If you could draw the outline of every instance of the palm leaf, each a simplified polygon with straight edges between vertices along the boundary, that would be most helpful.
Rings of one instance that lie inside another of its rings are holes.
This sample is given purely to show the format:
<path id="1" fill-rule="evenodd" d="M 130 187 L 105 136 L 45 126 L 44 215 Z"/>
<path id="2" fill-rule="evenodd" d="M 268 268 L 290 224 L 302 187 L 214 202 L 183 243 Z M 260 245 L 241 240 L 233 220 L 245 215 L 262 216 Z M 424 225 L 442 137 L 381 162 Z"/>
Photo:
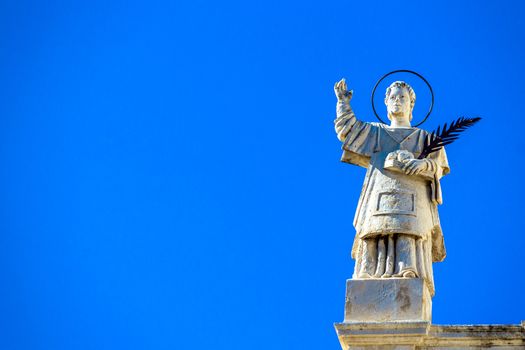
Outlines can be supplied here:
<path id="1" fill-rule="evenodd" d="M 443 147 L 451 143 L 459 138 L 461 132 L 462 132 L 476 123 L 481 119 L 480 117 L 470 118 L 461 117 L 456 120 L 452 122 L 448 128 L 446 122 L 441 129 L 441 125 L 427 137 L 424 142 L 424 146 L 422 152 L 418 158 L 418 159 L 422 159 L 426 157 L 430 154 L 439 150 Z"/>

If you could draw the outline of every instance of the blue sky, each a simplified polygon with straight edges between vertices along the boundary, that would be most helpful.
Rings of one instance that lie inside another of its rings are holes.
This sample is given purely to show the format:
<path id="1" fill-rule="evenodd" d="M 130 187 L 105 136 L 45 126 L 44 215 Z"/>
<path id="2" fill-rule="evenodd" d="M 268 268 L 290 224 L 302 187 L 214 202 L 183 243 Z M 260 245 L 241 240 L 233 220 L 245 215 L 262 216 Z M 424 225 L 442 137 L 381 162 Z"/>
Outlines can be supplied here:
<path id="1" fill-rule="evenodd" d="M 345 76 L 354 93 L 353 106 L 360 120 L 374 121 L 369 96 L 376 79 L 393 69 L 413 69 L 430 80 L 437 96 L 433 115 L 422 127 L 430 130 L 461 115 L 483 117 L 482 121 L 447 149 L 452 173 L 443 179 L 444 205 L 439 207 L 448 255 L 444 263 L 433 264 L 437 290 L 433 307 L 434 324 L 518 323 L 525 318 L 523 255 L 523 213 L 524 185 L 522 108 L 525 91 L 524 6 L 518 1 L 365 2 L 185 1 L 2 1 L 0 11 L 0 134 L 0 204 L 0 349 L 246 349 L 339 349 L 332 322 L 343 321 L 345 280 L 351 276 L 354 264 L 349 255 L 354 233 L 352 222 L 365 170 L 339 162 L 340 144 L 333 131 L 335 109 L 334 82 Z M 429 97 L 424 85 L 408 76 L 399 76 L 415 86 L 417 97 L 415 120 L 427 111 Z M 378 110 L 385 111 L 378 97 Z"/>

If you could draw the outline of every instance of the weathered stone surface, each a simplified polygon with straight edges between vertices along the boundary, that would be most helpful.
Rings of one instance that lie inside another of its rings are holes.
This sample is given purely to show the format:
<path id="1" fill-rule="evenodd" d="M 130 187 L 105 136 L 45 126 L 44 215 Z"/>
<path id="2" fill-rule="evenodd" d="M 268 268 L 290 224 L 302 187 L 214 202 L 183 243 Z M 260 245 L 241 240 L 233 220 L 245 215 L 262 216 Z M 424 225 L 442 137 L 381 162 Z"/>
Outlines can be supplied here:
<path id="1" fill-rule="evenodd" d="M 416 322 L 421 321 L 430 321 L 432 300 L 427 287 L 423 279 L 405 278 L 391 278 L 387 279 L 365 279 L 361 280 L 357 279 L 347 280 L 347 285 L 344 322 L 373 322 L 406 321 Z"/>
<path id="2" fill-rule="evenodd" d="M 504 350 L 525 350 L 525 329 L 523 325 L 431 325 L 427 322 L 385 322 L 349 323 L 345 322 L 334 324 L 343 350 L 478 350 L 485 349 Z"/>
<path id="3" fill-rule="evenodd" d="M 366 349 L 370 350 L 377 349 L 385 350 L 404 349 L 414 349 L 415 345 L 420 343 L 423 338 L 428 334 L 430 323 L 422 321 L 420 322 L 348 322 L 335 324 L 336 330 L 343 350 L 352 349 Z"/>
<path id="4" fill-rule="evenodd" d="M 423 339 L 422 344 L 418 349 L 423 350 L 468 349 L 476 350 L 485 349 L 510 350 L 525 349 L 525 329 L 523 325 L 434 325 L 430 327 L 428 335 Z"/>

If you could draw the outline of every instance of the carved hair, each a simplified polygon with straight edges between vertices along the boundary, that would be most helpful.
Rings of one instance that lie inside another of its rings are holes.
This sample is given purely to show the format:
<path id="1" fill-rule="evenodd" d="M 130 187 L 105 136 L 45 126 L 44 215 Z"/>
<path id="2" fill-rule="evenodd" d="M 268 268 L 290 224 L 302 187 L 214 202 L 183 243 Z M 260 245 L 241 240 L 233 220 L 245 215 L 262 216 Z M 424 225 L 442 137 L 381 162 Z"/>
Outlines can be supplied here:
<path id="1" fill-rule="evenodd" d="M 416 99 L 416 95 L 413 89 L 410 85 L 403 81 L 395 81 L 387 88 L 385 96 L 385 104 L 386 104 L 392 89 L 395 87 L 401 88 L 405 88 L 408 91 L 411 103 L 410 120 L 412 120 L 412 111 L 414 107 Z"/>

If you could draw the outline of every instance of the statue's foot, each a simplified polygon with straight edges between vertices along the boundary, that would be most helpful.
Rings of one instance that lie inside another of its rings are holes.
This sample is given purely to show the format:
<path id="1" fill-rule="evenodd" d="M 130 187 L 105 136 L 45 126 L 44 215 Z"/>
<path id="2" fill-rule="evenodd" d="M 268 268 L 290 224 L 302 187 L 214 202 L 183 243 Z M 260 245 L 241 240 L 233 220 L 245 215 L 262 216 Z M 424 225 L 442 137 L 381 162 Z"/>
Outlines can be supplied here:
<path id="1" fill-rule="evenodd" d="M 409 270 L 404 272 L 403 271 L 402 276 L 404 278 L 415 278 L 417 277 L 415 273 L 415 272 Z"/>
<path id="2" fill-rule="evenodd" d="M 368 278 L 372 278 L 372 276 L 368 273 L 360 273 L 357 277 L 357 278 L 364 279 Z"/>
<path id="3" fill-rule="evenodd" d="M 390 274 L 384 274 L 380 277 L 383 278 L 389 278 L 393 276 Z"/>

